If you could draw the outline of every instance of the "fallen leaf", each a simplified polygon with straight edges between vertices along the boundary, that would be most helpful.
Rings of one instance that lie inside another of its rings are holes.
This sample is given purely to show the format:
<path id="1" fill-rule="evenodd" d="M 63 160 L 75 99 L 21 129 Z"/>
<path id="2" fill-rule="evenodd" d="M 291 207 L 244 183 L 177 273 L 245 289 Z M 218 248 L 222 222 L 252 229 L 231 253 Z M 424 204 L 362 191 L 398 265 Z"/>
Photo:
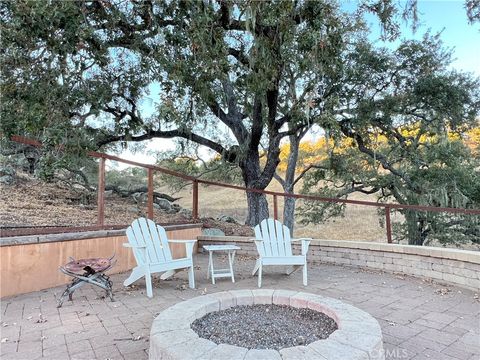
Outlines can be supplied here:
<path id="1" fill-rule="evenodd" d="M 436 288 L 435 293 L 440 295 L 442 296 L 446 295 L 451 292 L 451 290 L 447 288 L 440 288 L 442 289 L 437 289 Z"/>
<path id="2" fill-rule="evenodd" d="M 39 314 L 39 319 L 35 321 L 37 322 L 35 323 L 43 323 L 47 322 L 47 319 L 44 318 L 42 314 Z"/>

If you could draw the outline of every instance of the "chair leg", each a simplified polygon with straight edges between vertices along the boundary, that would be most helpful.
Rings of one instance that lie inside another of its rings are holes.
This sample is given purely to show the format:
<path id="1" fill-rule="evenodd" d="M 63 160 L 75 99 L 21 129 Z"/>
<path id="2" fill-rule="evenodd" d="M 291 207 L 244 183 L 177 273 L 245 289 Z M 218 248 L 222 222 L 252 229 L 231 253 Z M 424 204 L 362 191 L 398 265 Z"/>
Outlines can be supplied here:
<path id="1" fill-rule="evenodd" d="M 171 277 L 176 274 L 176 272 L 179 270 L 169 270 L 165 272 L 160 276 L 161 281 L 162 280 L 165 280 Z"/>
<path id="2" fill-rule="evenodd" d="M 128 286 L 138 280 L 145 275 L 145 273 L 144 269 L 139 267 L 135 267 L 132 271 L 130 275 L 124 282 L 124 286 Z"/>
<path id="3" fill-rule="evenodd" d="M 300 266 L 298 265 L 294 265 L 292 266 L 291 266 L 287 269 L 286 273 L 287 275 L 291 275 L 294 272 L 300 268 Z"/>
<path id="4" fill-rule="evenodd" d="M 304 266 L 303 264 L 303 285 L 306 286 L 307 286 L 307 264 L 306 262 Z"/>
<path id="5" fill-rule="evenodd" d="M 252 273 L 252 277 L 253 275 L 254 277 L 257 272 L 261 263 L 260 259 L 257 259 L 256 262 L 255 266 Z"/>
<path id="6" fill-rule="evenodd" d="M 262 280 L 262 266 L 261 261 L 258 268 L 258 287 L 261 288 Z"/>
<path id="7" fill-rule="evenodd" d="M 149 269 L 148 269 L 145 274 L 146 287 L 147 295 L 150 299 L 151 298 L 153 297 L 152 282 L 151 274 Z"/>
<path id="8" fill-rule="evenodd" d="M 189 282 L 189 286 L 191 289 L 195 289 L 194 269 L 193 263 L 191 267 L 189 267 L 188 274 Z"/>

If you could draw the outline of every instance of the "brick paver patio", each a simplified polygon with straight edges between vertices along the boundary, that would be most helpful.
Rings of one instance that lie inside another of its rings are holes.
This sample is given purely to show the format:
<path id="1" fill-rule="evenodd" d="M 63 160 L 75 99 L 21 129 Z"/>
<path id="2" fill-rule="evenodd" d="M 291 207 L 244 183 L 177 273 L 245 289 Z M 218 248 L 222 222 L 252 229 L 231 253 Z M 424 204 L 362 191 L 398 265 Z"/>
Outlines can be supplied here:
<path id="1" fill-rule="evenodd" d="M 197 290 L 188 289 L 186 272 L 177 274 L 172 281 L 154 281 L 154 299 L 146 298 L 144 282 L 140 281 L 130 288 L 124 288 L 122 283 L 128 274 L 113 275 L 116 302 L 102 298 L 103 292 L 88 285 L 75 293 L 73 302 L 66 301 L 61 309 L 56 309 L 56 299 L 65 288 L 60 287 L 1 300 L 1 359 L 146 359 L 149 345 L 148 340 L 151 323 L 159 312 L 177 302 L 207 293 L 235 289 L 256 288 L 256 279 L 250 276 L 254 260 L 240 257 L 236 261 L 236 283 L 232 284 L 229 280 L 219 280 L 215 286 L 206 280 L 207 260 L 206 255 L 199 255 L 195 258 Z M 287 277 L 280 269 L 270 268 L 264 273 L 263 288 L 281 289 L 305 291 L 340 299 L 370 313 L 379 321 L 382 328 L 387 359 L 456 359 L 463 360 L 480 358 L 480 303 L 477 294 L 468 290 L 431 283 L 410 277 L 322 264 L 311 264 L 309 268 L 309 286 L 305 289 L 301 284 L 301 270 Z"/>

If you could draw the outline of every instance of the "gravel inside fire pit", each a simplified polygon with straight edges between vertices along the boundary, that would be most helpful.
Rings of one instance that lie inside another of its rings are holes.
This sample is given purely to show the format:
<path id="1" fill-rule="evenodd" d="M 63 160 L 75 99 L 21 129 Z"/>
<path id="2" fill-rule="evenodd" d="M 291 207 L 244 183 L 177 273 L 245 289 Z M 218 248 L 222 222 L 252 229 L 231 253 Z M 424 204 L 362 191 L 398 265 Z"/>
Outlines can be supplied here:
<path id="1" fill-rule="evenodd" d="M 306 308 L 295 308 L 287 305 L 266 305 L 236 306 L 225 310 L 208 313 L 203 317 L 194 321 L 191 327 L 199 336 L 219 344 L 223 343 L 253 349 L 280 349 L 294 346 L 305 345 L 321 339 L 325 339 L 338 328 L 336 322 L 325 314 Z"/>

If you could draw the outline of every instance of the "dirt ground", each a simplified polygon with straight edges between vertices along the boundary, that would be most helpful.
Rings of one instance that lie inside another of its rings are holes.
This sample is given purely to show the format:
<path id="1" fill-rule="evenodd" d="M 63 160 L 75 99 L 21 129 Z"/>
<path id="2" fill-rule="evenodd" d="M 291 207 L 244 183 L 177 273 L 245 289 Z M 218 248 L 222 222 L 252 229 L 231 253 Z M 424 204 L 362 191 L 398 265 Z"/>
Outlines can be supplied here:
<path id="1" fill-rule="evenodd" d="M 54 183 L 50 184 L 29 177 L 24 174 L 18 176 L 15 185 L 1 185 L 0 192 L 0 224 L 4 227 L 68 226 L 91 226 L 97 223 L 97 207 L 95 197 L 87 199 L 83 192 L 72 190 Z M 123 198 L 116 194 L 105 197 L 105 225 L 129 224 L 139 216 L 145 216 L 147 208 L 145 204 L 138 205 L 132 198 Z M 220 228 L 227 235 L 249 236 L 254 233 L 249 226 L 224 222 L 209 217 L 202 214 L 200 221 L 195 221 L 190 217 L 179 214 L 170 214 L 154 208 L 154 218 L 157 223 L 170 224 L 178 224 L 203 222 L 204 228 Z M 191 204 L 187 204 L 186 209 L 191 209 Z"/>

